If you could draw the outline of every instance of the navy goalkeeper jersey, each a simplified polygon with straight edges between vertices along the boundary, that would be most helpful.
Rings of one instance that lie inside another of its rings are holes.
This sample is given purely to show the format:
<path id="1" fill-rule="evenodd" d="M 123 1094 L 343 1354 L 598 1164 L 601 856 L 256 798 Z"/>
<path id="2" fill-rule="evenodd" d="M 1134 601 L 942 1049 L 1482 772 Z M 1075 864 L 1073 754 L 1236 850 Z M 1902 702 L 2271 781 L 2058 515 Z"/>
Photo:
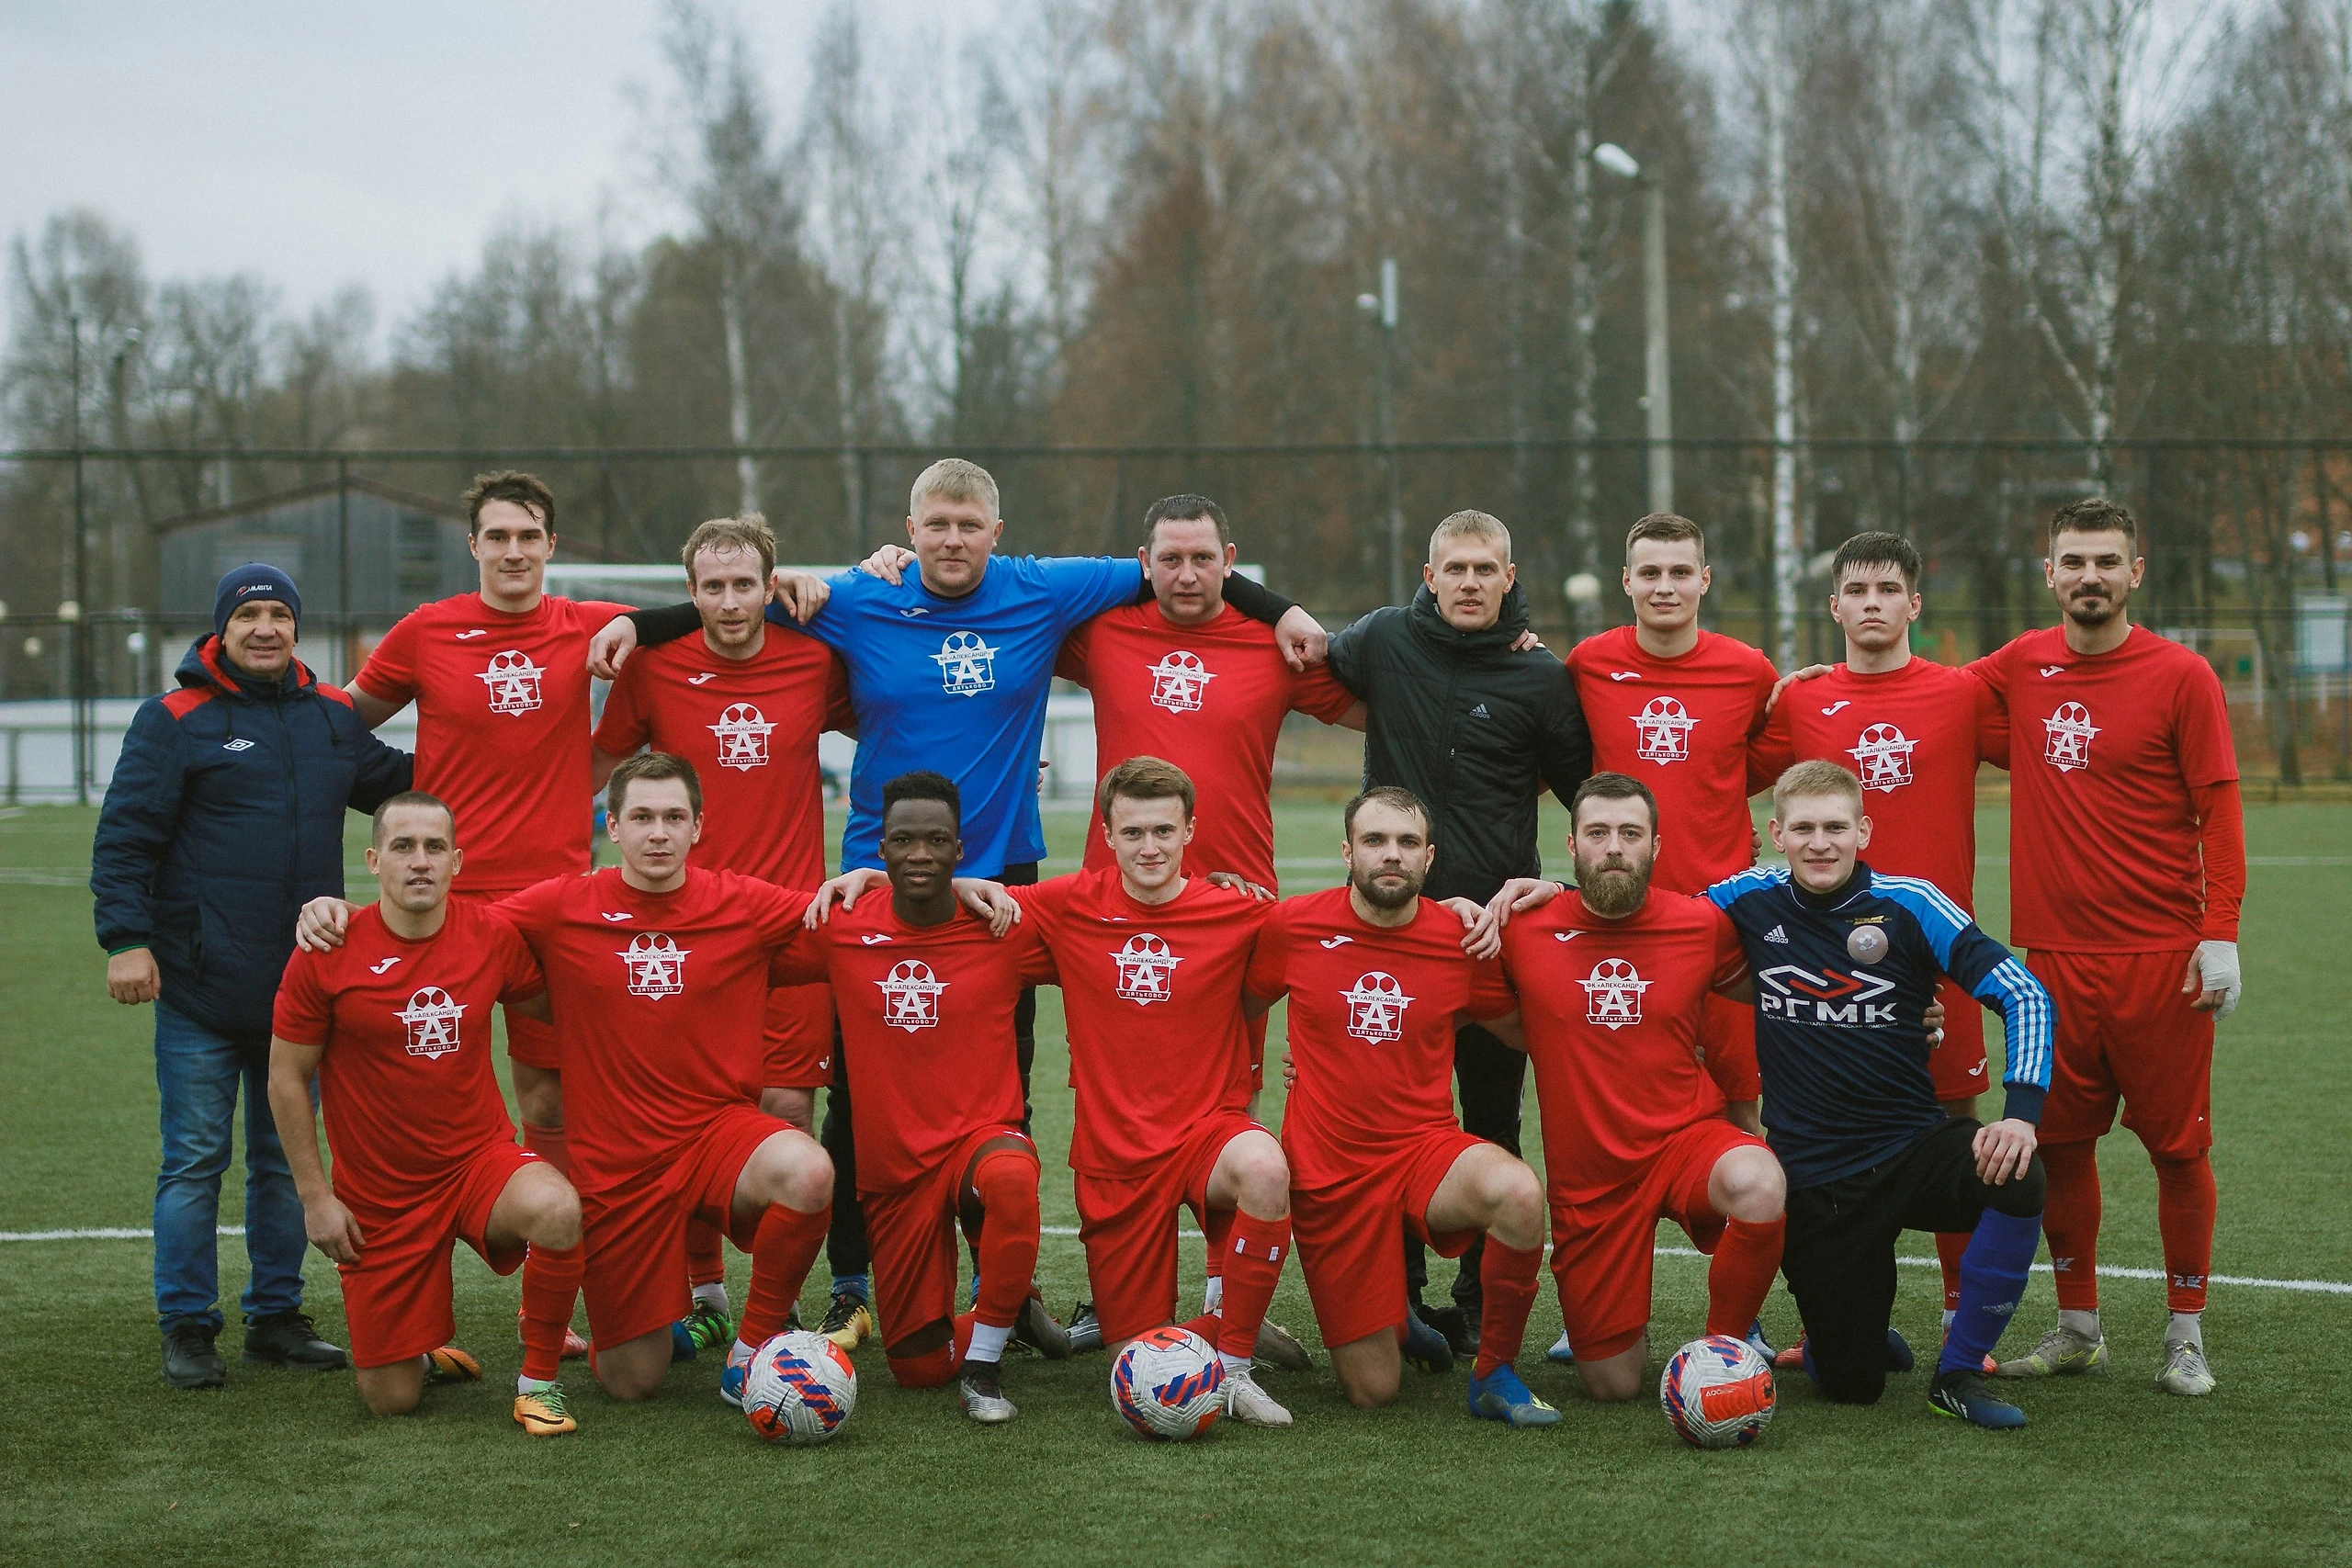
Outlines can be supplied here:
<path id="1" fill-rule="evenodd" d="M 2006 1116 L 2037 1123 L 2051 1078 L 2053 1014 L 2047 991 L 2018 960 L 1928 881 L 1879 874 L 1858 863 L 1852 878 L 1830 894 L 1815 895 L 1795 885 L 1786 867 L 1756 867 L 1712 886 L 1706 896 L 1731 917 L 1744 946 L 1756 990 L 1756 1037 L 1770 1144 L 1795 1190 L 1866 1170 L 1896 1154 L 1944 1118 L 1929 1072 L 1924 1013 L 1943 974 L 2004 1017 Z"/>

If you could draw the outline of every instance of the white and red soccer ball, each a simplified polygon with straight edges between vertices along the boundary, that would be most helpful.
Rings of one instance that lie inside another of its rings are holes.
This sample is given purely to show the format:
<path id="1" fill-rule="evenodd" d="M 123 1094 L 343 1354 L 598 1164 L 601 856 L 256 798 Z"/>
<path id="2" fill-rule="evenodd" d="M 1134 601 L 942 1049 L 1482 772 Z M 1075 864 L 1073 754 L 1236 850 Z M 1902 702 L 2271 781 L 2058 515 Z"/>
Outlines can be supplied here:
<path id="1" fill-rule="evenodd" d="M 752 1429 L 766 1440 L 790 1446 L 811 1446 L 829 1441 L 847 1421 L 856 1404 L 857 1376 L 848 1356 L 824 1336 L 798 1329 L 772 1337 L 757 1350 L 746 1373 L 741 1406 Z"/>
<path id="2" fill-rule="evenodd" d="M 1685 1345 L 1668 1361 L 1658 1389 L 1662 1408 L 1673 1431 L 1691 1447 L 1713 1450 L 1748 1446 L 1761 1437 L 1773 1414 L 1775 1399 L 1771 1370 L 1756 1349 L 1743 1339 L 1712 1334 Z"/>
<path id="3" fill-rule="evenodd" d="M 1224 1367 L 1215 1348 L 1197 1334 L 1173 1325 L 1153 1329 L 1135 1338 L 1122 1351 L 1112 1369 L 1111 1390 L 1114 1407 L 1136 1432 L 1151 1439 L 1176 1441 L 1196 1437 L 1213 1426 L 1223 1406 Z"/>

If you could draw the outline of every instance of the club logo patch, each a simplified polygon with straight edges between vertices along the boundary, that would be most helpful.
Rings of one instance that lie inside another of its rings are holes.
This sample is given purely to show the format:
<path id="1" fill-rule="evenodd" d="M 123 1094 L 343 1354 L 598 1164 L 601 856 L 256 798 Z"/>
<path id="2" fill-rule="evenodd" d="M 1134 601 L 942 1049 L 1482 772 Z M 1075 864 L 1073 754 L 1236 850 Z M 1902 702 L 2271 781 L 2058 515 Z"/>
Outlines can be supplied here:
<path id="1" fill-rule="evenodd" d="M 979 633 L 958 631 L 946 635 L 939 653 L 932 656 L 942 671 L 943 691 L 947 694 L 970 696 L 994 688 L 993 660 L 999 649 L 987 644 Z"/>
<path id="2" fill-rule="evenodd" d="M 1155 933 L 1142 932 L 1129 936 L 1120 949 L 1111 953 L 1117 971 L 1116 996 L 1146 1006 L 1170 999 L 1173 971 L 1183 959 L 1172 953 L 1165 940 Z"/>
<path id="3" fill-rule="evenodd" d="M 409 1055 L 433 1058 L 460 1048 L 459 1021 L 466 1009 L 438 987 L 424 987 L 414 992 L 406 1007 L 395 1012 L 408 1029 L 407 1051 Z"/>
<path id="4" fill-rule="evenodd" d="M 2098 732 L 2083 703 L 2066 701 L 2043 721 L 2046 733 L 2045 761 L 2062 772 L 2084 770 L 2089 766 L 2091 740 Z"/>
<path id="5" fill-rule="evenodd" d="M 692 950 L 680 949 L 667 933 L 651 932 L 637 934 L 625 950 L 617 950 L 616 955 L 622 957 L 628 970 L 628 992 L 632 995 L 657 998 L 684 992 L 683 964 Z"/>
<path id="6" fill-rule="evenodd" d="M 489 688 L 491 712 L 516 716 L 539 709 L 543 705 L 541 682 L 545 671 L 522 651 L 509 649 L 492 655 L 485 671 L 479 677 Z"/>
<path id="7" fill-rule="evenodd" d="M 1669 695 L 1651 698 L 1632 718 L 1639 736 L 1638 757 L 1664 765 L 1687 761 L 1690 757 L 1690 732 L 1699 721 L 1690 716 L 1681 701 Z"/>
<path id="8" fill-rule="evenodd" d="M 1860 730 L 1857 745 L 1847 752 L 1855 759 L 1862 789 L 1889 793 L 1914 783 L 1911 757 L 1917 742 L 1905 737 L 1895 725 L 1873 723 Z"/>
<path id="9" fill-rule="evenodd" d="M 776 725 L 764 719 L 760 710 L 750 703 L 735 703 L 724 707 L 718 723 L 707 727 L 718 739 L 719 766 L 742 771 L 767 765 L 770 760 L 768 737 Z"/>
<path id="10" fill-rule="evenodd" d="M 1188 650 L 1177 649 L 1165 654 L 1148 671 L 1153 681 L 1149 702 L 1171 712 L 1194 712 L 1202 709 L 1207 682 L 1216 678 L 1199 656 Z"/>
<path id="11" fill-rule="evenodd" d="M 1351 987 L 1340 993 L 1350 1008 L 1347 1034 L 1376 1043 L 1401 1041 L 1405 1013 L 1414 998 L 1403 993 L 1399 981 L 1385 972 L 1374 971 L 1362 975 Z"/>
<path id="12" fill-rule="evenodd" d="M 1631 961 L 1611 957 L 1597 964 L 1587 979 L 1580 982 L 1588 996 L 1587 1021 L 1613 1031 L 1642 1022 L 1642 995 L 1654 983 L 1642 979 Z"/>
<path id="13" fill-rule="evenodd" d="M 946 987 L 923 961 L 904 959 L 894 964 L 883 980 L 876 982 L 884 996 L 884 1024 L 913 1032 L 921 1029 L 935 1027 L 939 1023 L 938 998 Z"/>

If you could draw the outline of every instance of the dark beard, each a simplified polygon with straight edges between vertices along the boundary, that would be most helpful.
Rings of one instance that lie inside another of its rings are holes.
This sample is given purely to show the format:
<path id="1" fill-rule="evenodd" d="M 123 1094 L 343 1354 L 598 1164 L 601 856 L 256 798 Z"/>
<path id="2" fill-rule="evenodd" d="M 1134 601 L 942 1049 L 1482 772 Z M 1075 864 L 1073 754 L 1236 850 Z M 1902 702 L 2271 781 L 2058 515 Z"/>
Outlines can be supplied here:
<path id="1" fill-rule="evenodd" d="M 1395 893 L 1386 892 L 1374 885 L 1373 874 L 1361 874 L 1351 876 L 1351 883 L 1356 892 L 1374 908 L 1385 910 L 1405 908 L 1419 897 L 1425 879 L 1403 871 L 1403 886 Z"/>
<path id="2" fill-rule="evenodd" d="M 2122 597 L 2109 598 L 2102 595 L 2098 600 L 2087 601 L 2078 598 L 2069 600 L 2065 609 L 2067 617 L 2079 626 L 2095 628 L 2108 625 L 2124 607 L 2125 601 Z"/>
<path id="3" fill-rule="evenodd" d="M 1622 919 L 1636 911 L 1644 904 L 1651 874 L 1646 867 L 1637 872 L 1618 863 L 1590 869 L 1578 866 L 1578 893 L 1586 908 L 1595 915 L 1607 919 Z"/>

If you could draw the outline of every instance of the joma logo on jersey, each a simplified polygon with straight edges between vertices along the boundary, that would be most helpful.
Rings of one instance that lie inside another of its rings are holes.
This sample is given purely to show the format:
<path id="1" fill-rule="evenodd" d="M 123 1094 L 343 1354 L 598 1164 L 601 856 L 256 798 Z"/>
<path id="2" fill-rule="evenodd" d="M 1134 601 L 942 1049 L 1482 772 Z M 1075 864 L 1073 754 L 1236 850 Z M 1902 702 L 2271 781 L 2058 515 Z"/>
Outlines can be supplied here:
<path id="1" fill-rule="evenodd" d="M 1690 760 L 1690 732 L 1699 721 L 1690 716 L 1681 701 L 1671 696 L 1652 697 L 1632 718 L 1639 735 L 1638 757 L 1662 765 Z"/>
<path id="2" fill-rule="evenodd" d="M 1631 961 L 1611 957 L 1597 964 L 1587 979 L 1580 982 L 1588 996 L 1587 1021 L 1613 1031 L 1642 1022 L 1642 995 L 1653 983 L 1642 979 Z"/>
<path id="3" fill-rule="evenodd" d="M 943 689 L 947 694 L 973 695 L 994 689 L 993 660 L 999 650 L 986 643 L 979 633 L 958 631 L 946 635 L 939 653 L 932 656 L 942 671 Z"/>
<path id="4" fill-rule="evenodd" d="M 724 708 L 718 722 L 707 728 L 718 738 L 719 766 L 745 771 L 766 765 L 770 760 L 768 737 L 776 725 L 765 719 L 756 705 L 739 702 Z"/>
<path id="5" fill-rule="evenodd" d="M 1172 953 L 1165 940 L 1155 933 L 1143 932 L 1129 936 L 1121 948 L 1110 953 L 1117 968 L 1116 996 L 1146 1006 L 1170 999 L 1173 971 L 1183 959 Z"/>
<path id="6" fill-rule="evenodd" d="M 518 716 L 542 707 L 541 680 L 546 671 L 534 663 L 526 652 L 509 649 L 492 655 L 485 671 L 478 677 L 490 688 L 490 712 Z"/>
<path id="7" fill-rule="evenodd" d="M 1414 998 L 1403 993 L 1398 980 L 1385 972 L 1374 971 L 1362 975 L 1351 988 L 1339 993 L 1349 1005 L 1349 1021 L 1346 1032 L 1351 1036 L 1374 1043 L 1401 1041 L 1405 1013 Z"/>
<path id="8" fill-rule="evenodd" d="M 935 1026 L 939 1023 L 938 998 L 947 983 L 938 980 L 926 964 L 918 960 L 902 960 L 895 964 L 884 978 L 876 983 L 884 995 L 884 1025 L 912 1032 Z"/>
<path id="9" fill-rule="evenodd" d="M 1167 653 L 1148 670 L 1154 682 L 1149 702 L 1171 712 L 1193 712 L 1202 709 L 1207 682 L 1216 678 L 1197 654 L 1180 649 Z"/>
<path id="10" fill-rule="evenodd" d="M 616 953 L 623 958 L 628 972 L 628 990 L 629 994 L 657 998 L 684 992 L 683 964 L 692 950 L 680 949 L 667 933 L 651 932 L 636 935 L 627 948 Z"/>
<path id="11" fill-rule="evenodd" d="M 1890 792 L 1914 783 L 1911 757 L 1917 742 L 1904 736 L 1898 727 L 1889 724 L 1872 724 L 1860 730 L 1857 745 L 1847 752 L 1855 759 L 1862 789 Z"/>
<path id="12" fill-rule="evenodd" d="M 459 1022 L 466 1007 L 454 1001 L 446 991 L 436 987 L 424 987 L 414 992 L 406 1007 L 395 1012 L 408 1029 L 407 1053 L 433 1059 L 460 1047 Z"/>
<path id="13" fill-rule="evenodd" d="M 2086 769 L 2089 764 L 2091 741 L 2098 732 L 2084 704 L 2066 701 L 2043 721 L 2046 733 L 2045 761 L 2062 772 Z"/>
<path id="14" fill-rule="evenodd" d="M 1877 1000 L 1894 989 L 1894 981 L 1877 975 L 1832 971 L 1820 975 L 1796 965 L 1776 965 L 1757 974 L 1769 988 L 1758 997 L 1758 1013 L 1797 1022 L 1842 1027 L 1884 1027 L 1895 1023 L 1895 1005 Z"/>

